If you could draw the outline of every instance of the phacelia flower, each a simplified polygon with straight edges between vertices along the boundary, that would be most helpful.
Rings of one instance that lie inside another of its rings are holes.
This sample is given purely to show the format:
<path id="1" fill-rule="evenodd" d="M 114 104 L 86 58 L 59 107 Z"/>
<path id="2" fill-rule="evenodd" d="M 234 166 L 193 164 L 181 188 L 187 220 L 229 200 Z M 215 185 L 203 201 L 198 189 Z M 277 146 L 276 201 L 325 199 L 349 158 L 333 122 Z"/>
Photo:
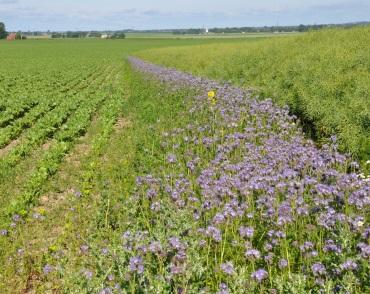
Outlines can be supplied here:
<path id="1" fill-rule="evenodd" d="M 251 278 L 255 279 L 257 282 L 261 282 L 268 277 L 268 272 L 266 270 L 262 269 L 258 269 L 258 270 L 254 272 L 251 274 Z"/>

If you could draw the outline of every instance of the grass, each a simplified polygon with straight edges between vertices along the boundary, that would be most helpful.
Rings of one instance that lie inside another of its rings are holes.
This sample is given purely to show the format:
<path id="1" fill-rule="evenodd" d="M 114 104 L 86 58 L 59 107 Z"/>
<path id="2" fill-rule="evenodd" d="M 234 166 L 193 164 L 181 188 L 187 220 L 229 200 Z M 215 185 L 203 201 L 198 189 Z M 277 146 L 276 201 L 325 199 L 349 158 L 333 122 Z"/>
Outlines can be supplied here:
<path id="1" fill-rule="evenodd" d="M 370 33 L 370 27 L 349 29 L 335 29 L 282 38 L 270 38 L 257 42 L 244 42 L 229 44 L 213 44 L 190 47 L 177 47 L 149 50 L 140 53 L 139 57 L 167 66 L 171 66 L 198 75 L 226 81 L 245 87 L 251 87 L 257 90 L 262 97 L 271 97 L 281 105 L 287 104 L 293 113 L 301 119 L 305 131 L 318 142 L 322 144 L 333 135 L 337 135 L 342 151 L 351 153 L 354 157 L 364 162 L 370 159 L 370 87 L 370 78 L 368 37 Z"/>
<path id="2" fill-rule="evenodd" d="M 0 114 L 3 124 L 0 131 L 2 136 L 0 188 L 0 229 L 6 229 L 11 232 L 9 238 L 0 237 L 0 289 L 11 292 L 11 285 L 17 285 L 17 291 L 33 288 L 37 289 L 45 258 L 49 259 L 53 252 L 48 249 L 56 242 L 67 242 L 65 238 L 75 239 L 76 235 L 67 235 L 64 239 L 64 228 L 70 226 L 68 219 L 60 224 L 60 219 L 69 214 L 70 202 L 74 197 L 73 189 L 83 192 L 85 196 L 94 194 L 96 206 L 103 205 L 99 196 L 104 186 L 97 177 L 117 177 L 109 193 L 115 194 L 113 201 L 118 202 L 123 198 L 116 198 L 118 191 L 128 193 L 133 190 L 133 183 L 141 168 L 148 169 L 146 160 L 147 150 L 142 148 L 148 143 L 152 146 L 152 132 L 147 130 L 148 123 L 154 123 L 162 112 L 164 124 L 168 115 L 173 119 L 174 110 L 159 93 L 146 93 L 139 102 L 135 98 L 131 81 L 131 70 L 124 60 L 126 56 L 144 48 L 180 45 L 190 45 L 211 43 L 217 40 L 160 40 L 156 39 L 122 40 L 98 40 L 31 40 L 15 42 L 1 42 L 0 97 Z M 89 229 L 78 223 L 72 229 Z M 86 215 L 87 225 L 95 220 Z M 61 287 L 65 280 L 57 280 L 56 284 Z M 22 220 L 14 222 L 14 215 L 20 216 Z M 142 155 L 142 165 L 135 159 Z M 90 205 L 90 198 L 86 197 L 86 206 Z M 96 207 L 92 207 L 89 213 L 94 214 Z M 102 161 L 105 170 L 99 169 Z M 113 150 L 107 148 L 113 142 Z M 156 99 L 161 99 L 164 108 Z M 45 217 L 46 222 L 38 222 Z M 111 166 L 106 167 L 106 160 Z M 81 153 L 80 148 L 87 150 Z M 115 127 L 121 123 L 123 127 Z"/>
<path id="3" fill-rule="evenodd" d="M 181 88 L 157 81 L 175 74 L 164 71 L 150 77 L 128 63 L 126 57 L 150 48 L 145 55 L 161 63 L 166 51 L 171 58 L 169 64 L 181 67 L 172 52 L 177 51 L 179 60 L 188 60 L 184 52 L 195 52 L 193 64 L 199 64 L 197 49 L 214 48 L 207 53 L 214 57 L 218 49 L 259 47 L 270 39 L 200 39 L 48 40 L 1 43 L 0 52 L 0 118 L 3 125 L 0 132 L 11 147 L 0 155 L 0 285 L 1 293 L 214 293 L 262 293 L 274 291 L 279 293 L 334 292 L 366 293 L 369 289 L 368 274 L 368 179 L 360 179 L 351 160 L 337 153 L 335 143 L 318 150 L 304 138 L 291 117 L 268 102 L 259 103 L 248 93 L 240 100 L 240 92 L 214 84 L 203 84 L 200 89 Z M 211 62 L 207 63 L 198 73 L 205 73 Z M 208 90 L 214 90 L 215 97 L 207 97 Z M 40 108 L 49 110 L 37 115 Z"/>

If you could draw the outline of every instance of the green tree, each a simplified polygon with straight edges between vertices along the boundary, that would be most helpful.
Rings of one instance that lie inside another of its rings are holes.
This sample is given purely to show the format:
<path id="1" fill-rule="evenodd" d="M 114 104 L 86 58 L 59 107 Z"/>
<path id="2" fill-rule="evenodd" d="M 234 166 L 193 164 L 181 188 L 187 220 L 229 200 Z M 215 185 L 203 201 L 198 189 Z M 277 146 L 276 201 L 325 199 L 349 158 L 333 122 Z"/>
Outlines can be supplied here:
<path id="1" fill-rule="evenodd" d="M 126 37 L 126 35 L 122 32 L 118 32 L 114 34 L 111 36 L 111 39 L 125 39 Z"/>
<path id="2" fill-rule="evenodd" d="M 5 24 L 2 22 L 0 22 L 0 39 L 5 39 L 7 36 L 6 27 L 5 29 Z"/>

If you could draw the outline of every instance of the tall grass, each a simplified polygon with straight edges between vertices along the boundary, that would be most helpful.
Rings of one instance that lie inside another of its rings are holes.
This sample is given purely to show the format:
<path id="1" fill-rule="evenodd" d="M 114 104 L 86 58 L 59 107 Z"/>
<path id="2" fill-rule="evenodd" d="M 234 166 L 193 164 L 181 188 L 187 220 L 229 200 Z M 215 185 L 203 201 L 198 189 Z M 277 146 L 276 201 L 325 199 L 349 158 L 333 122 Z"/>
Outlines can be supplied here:
<path id="1" fill-rule="evenodd" d="M 333 29 L 296 36 L 281 38 L 273 38 L 262 40 L 258 42 L 242 42 L 231 44 L 210 44 L 197 46 L 154 49 L 141 52 L 139 56 L 150 61 L 173 67 L 199 75 L 232 82 L 234 84 L 255 88 L 260 92 L 263 97 L 271 97 L 281 105 L 288 104 L 292 113 L 296 114 L 301 120 L 305 129 L 317 142 L 322 143 L 334 133 L 338 136 L 341 150 L 350 153 L 359 159 L 364 161 L 370 159 L 370 48 L 369 43 L 370 27 L 348 29 Z"/>

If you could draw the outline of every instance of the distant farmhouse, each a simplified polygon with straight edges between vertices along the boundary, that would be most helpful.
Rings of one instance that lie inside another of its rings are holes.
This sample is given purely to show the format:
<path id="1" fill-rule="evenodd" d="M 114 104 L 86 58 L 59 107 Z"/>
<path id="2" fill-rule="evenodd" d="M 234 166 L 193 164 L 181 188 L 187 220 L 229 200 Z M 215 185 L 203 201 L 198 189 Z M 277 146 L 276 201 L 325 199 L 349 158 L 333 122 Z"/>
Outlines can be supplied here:
<path id="1" fill-rule="evenodd" d="M 11 33 L 7 36 L 7 40 L 10 41 L 14 41 L 16 38 L 16 33 Z"/>

